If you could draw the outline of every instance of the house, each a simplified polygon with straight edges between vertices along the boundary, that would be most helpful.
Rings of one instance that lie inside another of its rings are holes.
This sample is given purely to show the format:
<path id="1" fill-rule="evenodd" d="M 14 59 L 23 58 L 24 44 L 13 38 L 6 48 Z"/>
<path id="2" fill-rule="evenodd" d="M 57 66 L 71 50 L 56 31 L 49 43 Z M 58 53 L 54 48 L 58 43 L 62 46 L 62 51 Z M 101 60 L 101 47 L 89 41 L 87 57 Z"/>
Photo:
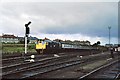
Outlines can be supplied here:
<path id="1" fill-rule="evenodd" d="M 18 37 L 19 43 L 24 44 L 24 37 Z"/>
<path id="2" fill-rule="evenodd" d="M 105 47 L 113 47 L 113 44 L 105 44 Z"/>
<path id="3" fill-rule="evenodd" d="M 18 38 L 14 35 L 6 34 L 2 34 L 4 35 L 0 36 L 0 42 L 5 43 L 18 43 L 19 42 Z"/>
<path id="4" fill-rule="evenodd" d="M 28 43 L 35 43 L 38 38 L 37 37 L 33 37 L 31 36 L 27 38 L 31 41 Z"/>
<path id="5" fill-rule="evenodd" d="M 37 37 L 33 37 L 31 36 L 29 37 L 28 38 L 28 43 L 35 43 L 38 38 Z M 18 37 L 18 39 L 20 43 L 24 43 L 24 37 Z"/>

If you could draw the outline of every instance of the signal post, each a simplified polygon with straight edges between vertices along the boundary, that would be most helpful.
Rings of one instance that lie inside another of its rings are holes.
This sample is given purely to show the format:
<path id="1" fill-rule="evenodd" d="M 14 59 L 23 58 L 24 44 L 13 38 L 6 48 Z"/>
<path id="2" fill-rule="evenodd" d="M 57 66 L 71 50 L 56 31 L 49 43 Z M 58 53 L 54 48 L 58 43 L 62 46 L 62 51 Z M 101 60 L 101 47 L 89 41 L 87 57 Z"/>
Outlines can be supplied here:
<path id="1" fill-rule="evenodd" d="M 27 25 L 26 23 L 25 26 L 25 56 L 27 53 L 27 39 L 30 32 L 30 28 L 27 26 L 31 24 L 30 20 Z"/>

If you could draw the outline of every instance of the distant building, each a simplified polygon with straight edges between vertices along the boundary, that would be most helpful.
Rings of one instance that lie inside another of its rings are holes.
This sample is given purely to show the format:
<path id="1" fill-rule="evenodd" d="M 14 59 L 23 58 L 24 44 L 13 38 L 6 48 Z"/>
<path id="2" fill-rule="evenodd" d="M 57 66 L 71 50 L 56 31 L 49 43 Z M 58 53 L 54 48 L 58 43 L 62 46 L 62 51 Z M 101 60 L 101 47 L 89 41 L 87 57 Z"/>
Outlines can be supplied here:
<path id="1" fill-rule="evenodd" d="M 24 41 L 24 37 L 18 37 L 19 43 L 22 43 L 23 45 Z"/>
<path id="2" fill-rule="evenodd" d="M 112 46 L 116 47 L 120 47 L 120 44 L 115 44 Z"/>
<path id="3" fill-rule="evenodd" d="M 52 41 L 60 42 L 62 42 L 64 41 L 60 39 L 56 39 Z"/>
<path id="4" fill-rule="evenodd" d="M 74 40 L 76 41 L 66 40 L 65 41 L 58 39 L 56 39 L 52 41 L 55 41 L 63 43 L 70 44 L 80 45 L 84 45 L 88 46 L 91 45 L 89 41 L 82 41 Z"/>
<path id="5" fill-rule="evenodd" d="M 5 43 L 24 43 L 24 37 L 19 37 L 14 35 L 6 34 L 2 34 L 4 35 L 0 36 L 0 42 Z M 35 43 L 38 38 L 36 37 L 34 37 L 30 36 L 29 38 L 28 36 L 29 43 Z"/>
<path id="6" fill-rule="evenodd" d="M 85 45 L 90 45 L 90 42 L 88 41 L 80 41 L 76 40 L 75 39 L 74 44 Z"/>
<path id="7" fill-rule="evenodd" d="M 34 37 L 30 36 L 29 38 L 28 36 L 29 43 L 35 43 L 38 38 L 36 37 Z M 24 43 L 24 37 L 18 37 L 18 39 L 20 43 Z"/>
<path id="8" fill-rule="evenodd" d="M 5 43 L 18 43 L 19 41 L 17 37 L 13 35 L 7 34 L 2 34 L 4 35 L 0 36 L 0 42 Z"/>
<path id="9" fill-rule="evenodd" d="M 31 41 L 28 43 L 35 43 L 38 38 L 36 37 L 29 36 L 31 37 L 27 38 Z"/>
<path id="10" fill-rule="evenodd" d="M 113 47 L 113 44 L 105 44 L 105 47 Z"/>

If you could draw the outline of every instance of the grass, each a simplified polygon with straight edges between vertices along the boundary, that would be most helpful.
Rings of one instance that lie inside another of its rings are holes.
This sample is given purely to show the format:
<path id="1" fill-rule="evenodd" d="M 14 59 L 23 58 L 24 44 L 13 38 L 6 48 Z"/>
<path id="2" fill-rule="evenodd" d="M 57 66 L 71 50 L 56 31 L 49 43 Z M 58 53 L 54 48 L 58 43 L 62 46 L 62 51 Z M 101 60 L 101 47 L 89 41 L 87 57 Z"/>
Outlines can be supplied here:
<path id="1" fill-rule="evenodd" d="M 23 44 L 17 44 L 19 45 L 15 44 L 11 44 L 11 46 L 3 46 L 2 49 L 3 55 L 5 53 L 9 54 L 10 53 L 23 53 L 25 50 L 24 46 L 19 46 Z M 30 52 L 36 52 L 35 49 L 35 44 L 29 44 L 27 48 L 27 51 Z M 7 43 L 7 45 L 8 45 L 8 44 Z M 10 45 L 10 44 L 9 43 L 9 45 Z"/>

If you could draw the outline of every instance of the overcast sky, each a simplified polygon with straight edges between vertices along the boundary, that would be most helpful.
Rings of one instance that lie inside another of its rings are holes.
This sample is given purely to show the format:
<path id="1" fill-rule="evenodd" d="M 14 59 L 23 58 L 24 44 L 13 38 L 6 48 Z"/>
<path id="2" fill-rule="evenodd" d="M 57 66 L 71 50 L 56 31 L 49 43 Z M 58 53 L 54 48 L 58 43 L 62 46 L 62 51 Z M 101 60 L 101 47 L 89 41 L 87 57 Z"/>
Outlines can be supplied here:
<path id="1" fill-rule="evenodd" d="M 35 36 L 39 38 L 44 38 L 46 37 L 52 39 L 52 40 L 57 38 L 59 39 L 68 40 L 87 40 L 91 41 L 92 44 L 98 41 L 98 40 L 101 41 L 101 44 L 108 44 L 108 26 L 111 26 L 111 43 L 118 43 L 118 3 L 116 2 L 5 2 L 0 4 L 0 18 L 2 19 L 0 22 L 0 33 L 14 34 L 20 36 L 24 36 L 25 30 L 24 24 L 29 22 L 29 21 L 33 22 L 30 24 L 30 34 L 31 36 Z"/>

